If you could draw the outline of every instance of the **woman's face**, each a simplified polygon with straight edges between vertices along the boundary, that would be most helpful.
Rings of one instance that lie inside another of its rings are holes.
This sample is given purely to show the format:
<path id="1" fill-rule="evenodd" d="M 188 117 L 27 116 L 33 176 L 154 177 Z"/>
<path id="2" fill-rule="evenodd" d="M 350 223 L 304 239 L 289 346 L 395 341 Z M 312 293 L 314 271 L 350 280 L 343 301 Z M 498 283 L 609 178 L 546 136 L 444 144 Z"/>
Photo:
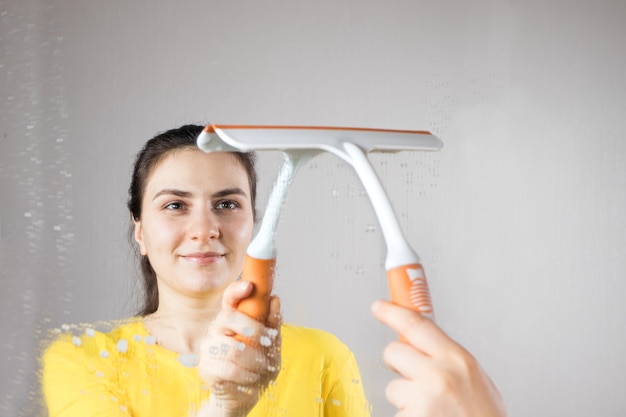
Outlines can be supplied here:
<path id="1" fill-rule="evenodd" d="M 196 298 L 220 292 L 240 274 L 247 247 L 251 239 L 253 227 L 253 210 L 247 173 L 235 157 L 227 153 L 205 153 L 196 149 L 190 148 L 170 152 L 154 167 L 147 181 L 142 201 L 141 219 L 135 222 L 135 238 L 140 247 L 142 255 L 147 255 L 156 273 L 160 295 L 173 292 L 180 295 Z"/>

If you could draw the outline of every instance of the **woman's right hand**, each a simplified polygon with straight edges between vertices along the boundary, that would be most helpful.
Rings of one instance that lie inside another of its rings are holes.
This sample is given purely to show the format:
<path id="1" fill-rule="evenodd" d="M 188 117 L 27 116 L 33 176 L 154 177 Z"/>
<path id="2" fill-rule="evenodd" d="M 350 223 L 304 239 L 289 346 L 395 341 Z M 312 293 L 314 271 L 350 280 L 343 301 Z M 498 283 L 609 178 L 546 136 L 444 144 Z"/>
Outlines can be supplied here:
<path id="1" fill-rule="evenodd" d="M 372 312 L 376 318 L 405 337 L 406 342 L 395 341 L 388 344 L 384 352 L 384 360 L 388 366 L 399 374 L 402 378 L 391 381 L 387 387 L 386 394 L 389 401 L 400 410 L 395 417 L 506 417 L 507 413 L 500 393 L 489 377 L 482 369 L 476 359 L 465 349 L 449 337 L 431 320 L 414 311 L 383 301 L 376 301 L 372 307 Z"/>
<path id="2" fill-rule="evenodd" d="M 210 397 L 198 416 L 224 417 L 245 416 L 252 409 L 269 383 L 277 377 L 280 369 L 280 350 L 281 346 L 280 329 L 281 324 L 280 303 L 278 297 L 271 297 L 270 310 L 267 323 L 261 323 L 236 310 L 239 302 L 250 294 L 254 285 L 247 281 L 236 281 L 229 286 L 224 293 L 221 311 L 210 326 L 207 337 L 202 344 L 198 368 L 200 375 L 210 388 Z"/>

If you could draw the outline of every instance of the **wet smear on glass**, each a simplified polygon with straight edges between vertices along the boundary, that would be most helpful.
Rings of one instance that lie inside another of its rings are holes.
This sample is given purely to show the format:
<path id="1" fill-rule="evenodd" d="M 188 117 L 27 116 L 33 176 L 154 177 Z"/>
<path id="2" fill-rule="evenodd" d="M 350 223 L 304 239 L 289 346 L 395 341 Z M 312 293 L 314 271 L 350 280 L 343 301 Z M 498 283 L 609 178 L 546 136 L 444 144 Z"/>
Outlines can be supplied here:
<path id="1" fill-rule="evenodd" d="M 34 2 L 14 2 L 0 1 L 0 18 L 3 28 L 0 38 L 0 69 L 5 89 L 0 100 L 0 149 L 0 181 L 4 192 L 11 196 L 11 205 L 21 210 L 7 209 L 7 198 L 0 202 L 0 279 L 7 296 L 0 307 L 0 317 L 20 317 L 19 322 L 7 321 L 0 324 L 0 332 L 7 336 L 0 346 L 0 356 L 3 362 L 3 375 L 13 375 L 12 384 L 3 385 L 8 394 L 0 396 L 0 415 L 40 415 L 37 370 L 38 344 L 40 335 L 44 334 L 52 323 L 60 323 L 67 308 L 59 305 L 55 290 L 64 287 L 71 274 L 67 255 L 73 244 L 72 225 L 67 222 L 72 219 L 72 198 L 67 179 L 71 172 L 68 160 L 69 150 L 67 146 L 67 101 L 64 76 L 65 66 L 63 27 L 55 17 L 52 5 Z M 67 302 L 67 297 L 62 297 L 61 304 Z"/>

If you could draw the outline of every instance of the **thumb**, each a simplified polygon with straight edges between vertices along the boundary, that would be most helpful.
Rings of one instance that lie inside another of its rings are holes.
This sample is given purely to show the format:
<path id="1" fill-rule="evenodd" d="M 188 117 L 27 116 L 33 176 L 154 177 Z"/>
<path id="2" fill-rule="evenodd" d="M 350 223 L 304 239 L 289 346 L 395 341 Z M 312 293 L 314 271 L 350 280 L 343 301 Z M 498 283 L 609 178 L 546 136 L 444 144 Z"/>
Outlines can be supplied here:
<path id="1" fill-rule="evenodd" d="M 240 301 L 248 296 L 252 292 L 253 286 L 251 282 L 247 281 L 233 281 L 226 289 L 223 295 L 222 300 L 222 309 L 236 309 Z"/>

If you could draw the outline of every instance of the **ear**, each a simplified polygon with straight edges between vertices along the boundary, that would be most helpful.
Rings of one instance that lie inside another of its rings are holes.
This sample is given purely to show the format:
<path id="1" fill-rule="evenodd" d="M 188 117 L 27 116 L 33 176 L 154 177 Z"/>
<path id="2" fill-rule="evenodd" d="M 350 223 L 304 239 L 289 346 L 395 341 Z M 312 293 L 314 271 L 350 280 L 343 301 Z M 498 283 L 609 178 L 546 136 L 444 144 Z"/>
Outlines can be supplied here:
<path id="1" fill-rule="evenodd" d="M 143 238 L 143 234 L 141 222 L 140 220 L 133 220 L 134 224 L 134 238 L 137 243 L 138 243 L 140 250 L 141 255 L 147 255 L 147 253 L 144 242 Z"/>

